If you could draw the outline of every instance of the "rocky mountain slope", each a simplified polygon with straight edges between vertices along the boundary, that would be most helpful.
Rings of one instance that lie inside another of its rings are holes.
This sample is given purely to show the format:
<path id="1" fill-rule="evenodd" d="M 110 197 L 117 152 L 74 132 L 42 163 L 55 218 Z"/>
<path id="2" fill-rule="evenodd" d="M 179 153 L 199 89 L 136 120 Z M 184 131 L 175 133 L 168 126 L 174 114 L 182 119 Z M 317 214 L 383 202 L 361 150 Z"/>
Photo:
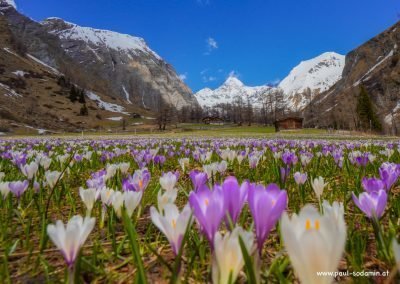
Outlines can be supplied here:
<path id="1" fill-rule="evenodd" d="M 307 90 L 315 94 L 322 92 L 328 89 L 338 81 L 341 77 L 344 65 L 345 56 L 332 52 L 328 52 L 309 60 L 304 61 L 294 68 L 285 79 L 281 81 L 277 87 L 263 86 L 250 87 L 245 85 L 236 78 L 230 76 L 223 85 L 214 90 L 207 88 L 201 90 L 194 95 L 201 106 L 209 107 L 223 103 L 233 103 L 240 95 L 246 103 L 249 96 L 250 100 L 254 107 L 261 107 L 263 103 L 272 92 L 281 89 L 284 93 L 284 102 L 287 109 L 295 111 L 301 110 L 306 106 L 310 99 L 309 94 L 306 93 Z"/>
<path id="2" fill-rule="evenodd" d="M 333 87 L 317 96 L 309 107 L 305 109 L 306 115 L 311 116 L 309 124 L 319 126 L 331 126 L 335 125 L 346 128 L 354 128 L 357 123 L 356 107 L 357 103 L 357 97 L 360 92 L 360 85 L 364 86 L 373 102 L 375 110 L 383 126 L 386 133 L 397 133 L 400 126 L 400 65 L 399 61 L 400 55 L 399 49 L 400 43 L 400 21 L 396 24 L 352 51 L 347 55 L 342 77 Z"/>
<path id="3" fill-rule="evenodd" d="M 80 87 L 70 82 L 57 70 L 48 65 L 29 53 L 25 53 L 25 50 L 16 36 L 12 33 L 4 16 L 0 14 L 0 134 L 7 132 L 34 133 L 42 133 L 46 131 L 60 132 L 65 131 L 74 131 L 88 129 L 103 128 L 112 119 L 129 117 L 129 113 L 135 110 L 132 105 L 130 109 L 122 106 L 124 100 L 118 99 L 114 100 L 99 93 L 87 92 L 86 97 L 79 93 Z M 75 95 L 71 97 L 71 89 Z"/>
<path id="4" fill-rule="evenodd" d="M 63 74 L 84 88 L 99 93 L 106 94 L 112 99 L 122 99 L 124 108 L 131 106 L 155 112 L 161 100 L 177 108 L 198 104 L 197 103 L 190 89 L 181 81 L 172 67 L 146 45 L 143 39 L 108 31 L 82 27 L 56 18 L 51 18 L 39 23 L 21 14 L 7 3 L 12 0 L 0 0 L 0 9 L 8 24 L 11 31 L 19 40 L 29 54 Z"/>

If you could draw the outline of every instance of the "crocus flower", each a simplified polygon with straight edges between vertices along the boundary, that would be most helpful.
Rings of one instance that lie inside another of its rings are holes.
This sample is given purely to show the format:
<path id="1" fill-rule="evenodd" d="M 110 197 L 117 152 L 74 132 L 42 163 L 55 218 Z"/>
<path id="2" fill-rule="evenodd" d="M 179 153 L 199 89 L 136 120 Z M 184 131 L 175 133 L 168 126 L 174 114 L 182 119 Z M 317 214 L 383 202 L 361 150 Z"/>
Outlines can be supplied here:
<path id="1" fill-rule="evenodd" d="M 153 223 L 167 238 L 170 244 L 175 255 L 178 255 L 186 229 L 188 228 L 191 217 L 191 210 L 188 204 L 185 206 L 181 213 L 179 211 L 175 204 L 166 204 L 164 207 L 164 214 L 160 214 L 153 205 L 150 209 L 151 219 Z"/>
<path id="2" fill-rule="evenodd" d="M 150 174 L 146 167 L 145 169 L 136 170 L 133 175 L 128 177 L 128 179 L 124 180 L 123 183 L 123 189 L 126 191 L 132 190 L 135 191 L 142 191 L 146 189 L 150 181 Z"/>
<path id="3" fill-rule="evenodd" d="M 185 172 L 186 168 L 188 167 L 190 162 L 189 158 L 182 158 L 178 159 L 178 162 L 181 167 L 183 172 Z"/>
<path id="4" fill-rule="evenodd" d="M 79 192 L 81 198 L 87 209 L 87 216 L 90 216 L 91 212 L 93 208 L 94 203 L 96 199 L 97 191 L 95 188 L 83 189 L 85 188 L 80 187 Z"/>
<path id="5" fill-rule="evenodd" d="M 9 184 L 9 182 L 0 182 L 0 192 L 4 200 L 7 197 L 10 191 Z"/>
<path id="6" fill-rule="evenodd" d="M 199 190 L 201 188 L 206 185 L 208 178 L 206 173 L 205 172 L 201 172 L 197 170 L 192 170 L 189 175 L 190 178 L 192 182 L 193 186 L 195 190 Z"/>
<path id="7" fill-rule="evenodd" d="M 4 179 L 5 175 L 5 173 L 4 172 L 0 172 L 0 181 L 2 181 Z"/>
<path id="8" fill-rule="evenodd" d="M 66 226 L 59 219 L 54 226 L 52 223 L 47 226 L 47 232 L 50 238 L 63 255 L 66 262 L 69 268 L 72 268 L 78 255 L 80 249 L 93 229 L 95 224 L 95 218 L 85 217 L 84 219 L 78 215 L 71 218 Z"/>
<path id="9" fill-rule="evenodd" d="M 388 162 L 384 163 L 383 163 L 379 169 L 379 172 L 381 179 L 384 183 L 386 187 L 386 189 L 388 192 L 397 181 L 399 177 L 400 173 L 400 166 L 396 164 L 392 163 L 386 163 Z"/>
<path id="10" fill-rule="evenodd" d="M 36 174 L 38 170 L 38 164 L 34 162 L 32 162 L 29 164 L 22 165 L 21 164 L 20 169 L 22 173 L 28 180 L 32 180 L 33 178 Z"/>
<path id="11" fill-rule="evenodd" d="M 122 208 L 124 201 L 124 197 L 122 193 L 118 191 L 117 191 L 112 195 L 111 202 L 111 203 L 118 218 L 119 216 L 119 219 L 122 215 Z"/>
<path id="12" fill-rule="evenodd" d="M 166 191 L 163 193 L 160 191 L 159 191 L 157 196 L 158 206 L 158 210 L 161 212 L 163 212 L 165 205 L 174 203 L 177 197 L 177 189 L 174 189 Z"/>
<path id="13" fill-rule="evenodd" d="M 169 173 L 166 173 L 161 176 L 159 181 L 162 188 L 168 191 L 174 189 L 175 186 L 178 178 L 176 174 L 172 172 L 167 172 Z"/>
<path id="14" fill-rule="evenodd" d="M 312 181 L 311 182 L 312 187 L 318 199 L 319 201 L 321 197 L 325 186 L 328 184 L 326 182 L 325 184 L 323 177 L 319 176 L 320 177 L 316 178 Z"/>
<path id="15" fill-rule="evenodd" d="M 240 185 L 235 177 L 231 176 L 226 178 L 222 185 L 222 189 L 224 201 L 224 208 L 225 214 L 228 214 L 229 218 L 225 215 L 225 221 L 228 228 L 231 220 L 234 226 L 237 221 L 241 211 L 247 198 L 247 195 L 250 184 L 247 180 Z"/>
<path id="16" fill-rule="evenodd" d="M 281 230 L 284 244 L 296 273 L 300 279 L 301 283 L 314 284 L 327 284 L 333 282 L 333 276 L 322 276 L 317 274 L 317 272 L 326 271 L 336 271 L 338 265 L 344 250 L 346 239 L 346 228 L 343 213 L 337 209 L 325 210 L 325 214 L 321 215 L 315 207 L 307 205 L 300 211 L 299 215 L 294 214 L 290 220 L 286 212 L 282 215 Z"/>
<path id="17" fill-rule="evenodd" d="M 212 191 L 205 186 L 201 187 L 195 192 L 192 191 L 189 196 L 189 203 L 193 210 L 194 215 L 200 226 L 201 232 L 206 236 L 209 241 L 211 246 L 213 246 L 213 242 L 214 236 L 217 231 L 224 216 L 224 202 L 223 195 L 221 187 L 216 185 Z"/>
<path id="18" fill-rule="evenodd" d="M 248 192 L 248 201 L 251 213 L 253 217 L 254 221 L 259 252 L 261 252 L 264 243 L 270 232 L 277 222 L 286 208 L 288 200 L 286 191 L 281 189 L 275 184 L 270 184 L 266 187 L 259 185 L 251 185 Z"/>
<path id="19" fill-rule="evenodd" d="M 45 174 L 45 176 L 47 183 L 50 188 L 53 188 L 60 177 L 61 176 L 61 172 L 55 171 L 47 171 Z"/>
<path id="20" fill-rule="evenodd" d="M 252 232 L 244 231 L 241 227 L 237 227 L 231 232 L 227 232 L 223 237 L 218 231 L 216 234 L 214 240 L 214 245 L 215 249 L 214 254 L 212 268 L 212 277 L 213 283 L 219 283 L 224 284 L 235 283 L 237 278 L 245 263 L 242 253 L 239 241 L 239 237 L 241 237 L 248 252 L 251 255 L 254 248 L 254 236 Z"/>
<path id="21" fill-rule="evenodd" d="M 364 177 L 362 180 L 362 187 L 363 187 L 365 191 L 370 192 L 376 191 L 376 192 L 382 189 L 386 189 L 384 188 L 386 187 L 382 180 L 373 177 L 371 178 Z"/>
<path id="22" fill-rule="evenodd" d="M 398 243 L 397 243 L 396 239 L 393 239 L 392 244 L 393 252 L 395 259 L 398 270 L 400 273 L 400 244 Z"/>
<path id="23" fill-rule="evenodd" d="M 142 199 L 143 191 L 136 191 L 138 192 L 130 191 L 125 191 L 123 194 L 124 203 L 128 216 L 131 217 L 134 211 L 140 203 L 141 199 Z"/>
<path id="24" fill-rule="evenodd" d="M 368 218 L 379 218 L 383 215 L 387 202 L 387 195 L 385 190 L 381 190 L 377 191 L 369 192 L 364 192 L 360 194 L 358 198 L 356 196 L 353 191 L 352 196 L 353 200 L 356 205 L 361 211 L 365 213 Z"/>
<path id="25" fill-rule="evenodd" d="M 297 172 L 294 175 L 294 179 L 297 185 L 303 185 L 307 180 L 307 173 L 303 173 Z"/>
<path id="26" fill-rule="evenodd" d="M 9 188 L 12 193 L 19 199 L 21 196 L 27 189 L 29 185 L 29 181 L 27 180 L 23 181 L 20 181 L 10 182 L 8 185 Z"/>

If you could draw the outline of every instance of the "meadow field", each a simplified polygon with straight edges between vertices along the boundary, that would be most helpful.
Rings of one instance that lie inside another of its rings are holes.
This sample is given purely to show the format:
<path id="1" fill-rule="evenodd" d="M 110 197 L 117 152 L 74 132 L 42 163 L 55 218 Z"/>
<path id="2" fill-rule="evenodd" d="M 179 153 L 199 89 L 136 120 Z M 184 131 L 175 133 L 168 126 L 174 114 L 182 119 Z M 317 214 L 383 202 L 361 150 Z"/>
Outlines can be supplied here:
<path id="1" fill-rule="evenodd" d="M 84 134 L 42 137 L 0 137 L 0 278 L 2 283 L 300 283 L 400 283 L 400 255 L 400 141 L 389 137 L 385 139 L 373 136 L 348 136 L 329 133 L 323 130 L 305 130 L 275 134 L 272 130 L 260 127 L 198 129 L 187 124 L 178 133 L 131 135 L 90 135 Z"/>

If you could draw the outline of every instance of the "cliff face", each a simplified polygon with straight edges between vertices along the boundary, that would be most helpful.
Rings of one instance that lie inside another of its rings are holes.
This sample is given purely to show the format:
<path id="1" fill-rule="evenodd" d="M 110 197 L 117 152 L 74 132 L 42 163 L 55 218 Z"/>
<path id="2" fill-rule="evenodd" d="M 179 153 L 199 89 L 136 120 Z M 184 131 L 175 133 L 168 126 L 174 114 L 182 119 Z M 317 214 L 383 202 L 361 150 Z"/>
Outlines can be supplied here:
<path id="1" fill-rule="evenodd" d="M 342 79 L 337 82 L 333 87 L 315 97 L 311 105 L 306 108 L 305 113 L 308 118 L 307 123 L 318 126 L 330 126 L 337 125 L 343 127 L 353 128 L 357 123 L 356 109 L 357 99 L 362 84 L 365 87 L 374 105 L 375 110 L 381 122 L 386 133 L 393 133 L 400 129 L 400 65 L 399 61 L 400 55 L 399 49 L 400 45 L 400 22 L 385 31 L 349 53 L 346 57 L 346 62 L 343 70 Z"/>

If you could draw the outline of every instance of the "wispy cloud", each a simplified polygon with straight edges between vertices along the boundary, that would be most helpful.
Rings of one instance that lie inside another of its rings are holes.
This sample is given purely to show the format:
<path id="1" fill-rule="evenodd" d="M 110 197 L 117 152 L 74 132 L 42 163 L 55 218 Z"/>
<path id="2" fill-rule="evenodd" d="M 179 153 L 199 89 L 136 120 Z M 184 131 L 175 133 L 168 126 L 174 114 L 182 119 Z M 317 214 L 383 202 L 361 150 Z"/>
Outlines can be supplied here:
<path id="1" fill-rule="evenodd" d="M 187 78 L 187 73 L 182 74 L 178 75 L 178 77 L 181 79 L 179 80 L 185 81 Z"/>
<path id="2" fill-rule="evenodd" d="M 217 47 L 219 47 L 217 42 L 214 38 L 210 37 L 206 39 L 206 44 L 207 50 L 204 54 L 204 55 L 208 55 L 214 50 L 219 48 Z"/>
<path id="3" fill-rule="evenodd" d="M 238 71 L 232 70 L 231 70 L 228 75 L 228 77 L 232 77 L 239 78 L 240 77 L 240 73 Z"/>
<path id="4" fill-rule="evenodd" d="M 203 76 L 202 78 L 203 82 L 208 83 L 208 82 L 212 82 L 217 80 L 217 77 L 211 76 Z"/>

